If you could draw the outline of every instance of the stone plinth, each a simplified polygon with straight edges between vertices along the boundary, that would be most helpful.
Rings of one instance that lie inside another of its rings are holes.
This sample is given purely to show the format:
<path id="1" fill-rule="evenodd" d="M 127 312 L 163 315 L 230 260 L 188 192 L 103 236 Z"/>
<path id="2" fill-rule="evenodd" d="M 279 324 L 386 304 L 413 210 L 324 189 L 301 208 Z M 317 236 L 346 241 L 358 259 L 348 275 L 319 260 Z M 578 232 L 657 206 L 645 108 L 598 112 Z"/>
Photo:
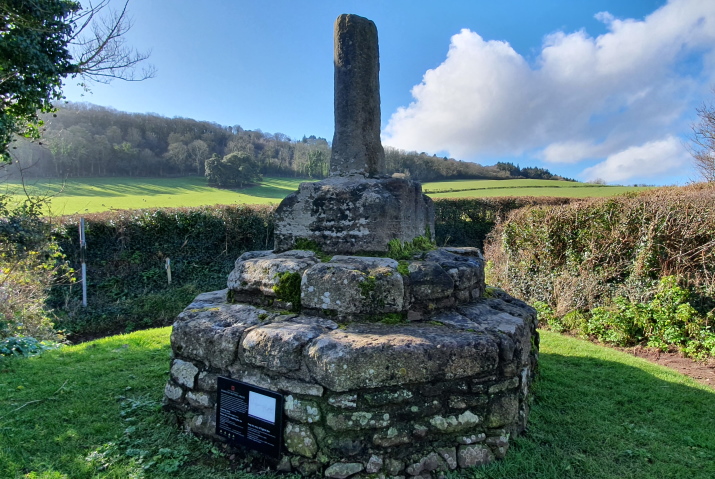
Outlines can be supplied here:
<path id="1" fill-rule="evenodd" d="M 363 474 L 438 477 L 451 470 L 487 463 L 504 456 L 512 436 L 525 430 L 529 410 L 528 398 L 538 355 L 535 309 L 495 289 L 484 298 L 483 258 L 476 248 L 440 248 L 401 262 L 386 258 L 337 255 L 323 262 L 309 251 L 250 252 L 238 259 L 230 280 L 231 289 L 202 294 L 177 317 L 171 337 L 173 352 L 170 378 L 165 389 L 165 404 L 195 433 L 216 440 L 216 377 L 226 376 L 285 394 L 283 457 L 273 465 L 282 470 L 334 478 Z M 284 295 L 294 298 L 298 292 L 300 304 L 285 301 Z"/>
<path id="2" fill-rule="evenodd" d="M 393 239 L 409 241 L 428 232 L 434 235 L 434 207 L 431 199 L 424 195 L 420 183 L 400 178 L 375 179 L 359 177 L 332 177 L 319 182 L 301 184 L 298 191 L 285 198 L 276 210 L 275 251 L 284 251 L 294 248 L 297 239 L 313 240 L 325 253 L 346 254 L 387 251 L 387 243 Z"/>

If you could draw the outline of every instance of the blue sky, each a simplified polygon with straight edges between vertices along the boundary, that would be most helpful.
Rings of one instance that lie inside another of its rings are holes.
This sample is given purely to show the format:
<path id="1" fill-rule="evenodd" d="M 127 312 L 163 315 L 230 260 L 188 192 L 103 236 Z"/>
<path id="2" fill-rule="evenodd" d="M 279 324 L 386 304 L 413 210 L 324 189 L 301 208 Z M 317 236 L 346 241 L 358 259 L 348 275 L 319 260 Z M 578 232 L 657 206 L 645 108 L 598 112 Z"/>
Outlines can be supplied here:
<path id="1" fill-rule="evenodd" d="M 297 140 L 307 134 L 333 139 L 333 22 L 340 13 L 354 13 L 372 19 L 378 27 L 380 46 L 383 144 L 488 164 L 509 160 L 524 166 L 539 166 L 582 181 L 599 178 L 612 183 L 682 184 L 696 178 L 685 146 L 696 107 L 715 98 L 710 88 L 715 82 L 715 0 L 473 0 L 455 1 L 388 0 L 340 1 L 134 0 L 128 5 L 134 25 L 126 40 L 141 50 L 151 50 L 150 62 L 157 68 L 157 77 L 141 82 L 115 81 L 108 85 L 94 84 L 88 94 L 69 80 L 64 88 L 67 100 L 91 102 L 125 111 L 185 117 L 269 132 L 282 132 Z"/>

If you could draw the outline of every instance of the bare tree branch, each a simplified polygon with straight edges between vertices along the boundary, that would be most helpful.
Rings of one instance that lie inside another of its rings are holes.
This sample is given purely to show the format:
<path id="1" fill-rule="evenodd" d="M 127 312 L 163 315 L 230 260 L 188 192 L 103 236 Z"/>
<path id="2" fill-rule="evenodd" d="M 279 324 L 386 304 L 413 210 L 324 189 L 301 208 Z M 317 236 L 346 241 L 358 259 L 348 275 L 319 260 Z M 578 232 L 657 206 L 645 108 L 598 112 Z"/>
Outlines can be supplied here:
<path id="1" fill-rule="evenodd" d="M 696 110 L 699 118 L 699 122 L 691 126 L 692 131 L 691 140 L 689 147 L 690 152 L 694 160 L 694 165 L 696 170 L 702 179 L 708 182 L 715 182 L 715 104 L 705 104 Z"/>
<path id="2" fill-rule="evenodd" d="M 137 71 L 138 66 L 149 58 L 151 51 L 141 52 L 127 45 L 125 36 L 132 26 L 127 10 L 128 0 L 124 4 L 121 10 L 115 11 L 104 10 L 108 7 L 108 0 L 103 0 L 95 4 L 90 2 L 88 8 L 79 11 L 71 21 L 74 25 L 74 32 L 70 42 L 72 54 L 75 61 L 76 71 L 74 75 L 78 75 L 86 80 L 102 83 L 107 83 L 114 79 L 119 79 L 127 81 L 141 81 L 153 77 L 157 71 L 151 64 Z"/>

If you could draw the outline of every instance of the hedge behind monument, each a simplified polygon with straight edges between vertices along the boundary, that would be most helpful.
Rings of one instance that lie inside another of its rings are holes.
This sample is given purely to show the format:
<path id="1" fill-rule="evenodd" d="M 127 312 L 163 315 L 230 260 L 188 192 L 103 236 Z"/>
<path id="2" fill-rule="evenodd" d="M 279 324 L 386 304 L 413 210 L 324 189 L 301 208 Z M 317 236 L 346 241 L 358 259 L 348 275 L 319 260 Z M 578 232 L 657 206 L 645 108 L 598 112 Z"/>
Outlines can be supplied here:
<path id="1" fill-rule="evenodd" d="M 79 215 L 64 217 L 55 232 L 56 238 L 75 273 L 78 281 L 74 284 L 56 284 L 50 292 L 48 303 L 57 316 L 56 327 L 64 330 L 75 340 L 144 328 L 171 324 L 178 313 L 200 292 L 226 288 L 226 279 L 239 255 L 247 251 L 273 249 L 274 207 L 237 205 L 217 205 L 208 207 L 126 210 L 84 215 L 86 223 L 88 290 L 88 308 L 81 307 L 80 264 L 78 230 Z M 442 199 L 435 201 L 436 213 L 435 238 L 438 245 L 482 247 L 485 238 L 495 225 L 511 211 L 527 205 L 546 205 L 565 204 L 572 200 L 560 198 L 504 198 Z M 167 283 L 166 258 L 170 259 L 172 284 Z"/>

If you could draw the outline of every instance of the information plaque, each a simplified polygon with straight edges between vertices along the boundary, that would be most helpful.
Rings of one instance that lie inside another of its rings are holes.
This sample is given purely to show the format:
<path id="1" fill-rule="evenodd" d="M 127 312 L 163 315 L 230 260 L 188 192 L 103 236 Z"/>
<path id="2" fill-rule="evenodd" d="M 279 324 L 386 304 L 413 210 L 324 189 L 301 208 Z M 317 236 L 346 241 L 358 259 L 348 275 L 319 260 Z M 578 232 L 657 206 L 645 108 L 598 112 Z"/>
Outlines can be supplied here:
<path id="1" fill-rule="evenodd" d="M 283 395 L 243 382 L 224 377 L 218 377 L 217 384 L 217 407 L 216 430 L 217 435 L 268 455 L 279 458 L 282 444 L 283 418 Z"/>

